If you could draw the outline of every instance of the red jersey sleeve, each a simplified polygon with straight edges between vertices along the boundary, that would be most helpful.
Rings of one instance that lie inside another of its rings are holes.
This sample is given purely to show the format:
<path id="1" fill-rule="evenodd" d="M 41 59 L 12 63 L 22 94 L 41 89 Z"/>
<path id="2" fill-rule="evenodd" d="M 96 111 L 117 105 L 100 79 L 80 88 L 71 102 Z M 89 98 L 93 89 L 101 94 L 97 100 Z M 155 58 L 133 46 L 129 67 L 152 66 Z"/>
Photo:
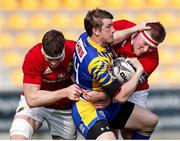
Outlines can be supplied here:
<path id="1" fill-rule="evenodd" d="M 113 26 L 115 30 L 121 30 L 129 28 L 135 26 L 136 24 L 132 22 L 122 19 L 122 20 L 115 21 L 113 22 Z"/>
<path id="2" fill-rule="evenodd" d="M 22 68 L 24 76 L 23 77 L 23 83 L 39 84 L 40 85 L 42 81 L 42 65 L 41 61 L 42 59 L 42 55 L 40 49 L 40 44 L 39 44 L 35 46 L 26 54 L 26 55 L 24 60 Z"/>

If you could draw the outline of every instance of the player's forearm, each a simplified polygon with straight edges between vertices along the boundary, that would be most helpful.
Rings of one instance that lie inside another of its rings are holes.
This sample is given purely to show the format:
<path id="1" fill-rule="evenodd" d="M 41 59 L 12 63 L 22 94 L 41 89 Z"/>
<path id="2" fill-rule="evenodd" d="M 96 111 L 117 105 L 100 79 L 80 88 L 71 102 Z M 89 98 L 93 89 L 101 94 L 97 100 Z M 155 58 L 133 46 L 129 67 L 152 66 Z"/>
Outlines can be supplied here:
<path id="1" fill-rule="evenodd" d="M 115 45 L 122 42 L 127 39 L 133 34 L 138 31 L 138 29 L 135 25 L 134 27 L 122 30 L 116 31 L 114 34 L 114 40 L 113 45 Z"/>
<path id="2" fill-rule="evenodd" d="M 54 91 L 38 90 L 33 92 L 27 96 L 26 97 L 27 102 L 29 106 L 29 107 L 33 108 L 34 107 L 45 106 L 56 102 L 66 97 L 67 97 L 66 94 L 63 89 L 55 91 Z M 60 94 L 61 93 L 63 94 Z"/>
<path id="3" fill-rule="evenodd" d="M 122 103 L 126 102 L 131 94 L 133 93 L 137 86 L 140 78 L 142 74 L 143 71 L 142 70 L 138 70 L 130 80 L 122 85 L 121 88 L 120 92 L 113 98 L 115 99 L 121 103 Z"/>
<path id="4" fill-rule="evenodd" d="M 91 91 L 84 93 L 83 96 L 85 99 L 91 102 L 96 102 L 102 100 L 107 100 L 109 98 L 107 94 L 103 92 L 95 91 Z"/>
<path id="5" fill-rule="evenodd" d="M 145 25 L 149 22 L 144 22 L 142 23 L 137 25 L 130 28 L 129 28 L 122 30 L 116 31 L 114 34 L 114 41 L 112 45 L 114 46 L 120 43 L 128 38 L 133 34 L 137 32 L 143 31 L 144 30 L 148 30 L 152 28 L 149 27 Z"/>
<path id="6" fill-rule="evenodd" d="M 95 99 L 95 102 L 101 100 L 105 100 L 109 99 L 109 97 L 106 93 L 102 92 L 98 92 L 97 99 Z"/>

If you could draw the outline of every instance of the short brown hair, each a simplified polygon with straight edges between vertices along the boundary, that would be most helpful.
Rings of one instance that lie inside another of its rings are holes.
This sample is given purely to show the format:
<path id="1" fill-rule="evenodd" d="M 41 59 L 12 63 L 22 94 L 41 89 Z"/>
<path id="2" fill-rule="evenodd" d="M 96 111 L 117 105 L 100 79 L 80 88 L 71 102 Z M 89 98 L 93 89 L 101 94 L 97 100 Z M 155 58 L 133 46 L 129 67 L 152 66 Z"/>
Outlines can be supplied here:
<path id="1" fill-rule="evenodd" d="M 84 19 L 84 26 L 86 31 L 89 36 L 93 35 L 92 34 L 92 28 L 95 27 L 101 29 L 102 25 L 103 25 L 102 20 L 103 19 L 107 18 L 108 19 L 113 19 L 113 15 L 109 12 L 98 8 L 95 9 L 90 11 L 89 10 L 85 18 Z"/>
<path id="2" fill-rule="evenodd" d="M 65 41 L 64 34 L 63 36 L 62 32 L 54 30 L 49 30 L 51 31 L 46 32 L 44 36 L 43 37 L 42 41 L 43 49 L 47 55 L 51 56 L 52 57 L 56 57 L 60 54 L 61 54 L 64 48 Z"/>
<path id="3" fill-rule="evenodd" d="M 150 35 L 153 39 L 159 43 L 163 42 L 164 38 L 165 40 L 166 33 L 165 29 L 161 23 L 159 22 L 155 22 L 157 23 L 147 23 L 146 27 L 147 26 L 150 26 L 151 28 L 149 31 Z"/>

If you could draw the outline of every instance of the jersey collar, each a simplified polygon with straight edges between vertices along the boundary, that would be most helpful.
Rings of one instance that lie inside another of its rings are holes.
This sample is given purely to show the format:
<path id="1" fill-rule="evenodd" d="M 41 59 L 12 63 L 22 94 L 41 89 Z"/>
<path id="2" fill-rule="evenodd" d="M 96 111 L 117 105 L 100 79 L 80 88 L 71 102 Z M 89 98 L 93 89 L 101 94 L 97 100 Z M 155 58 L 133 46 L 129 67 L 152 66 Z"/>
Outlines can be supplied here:
<path id="1" fill-rule="evenodd" d="M 87 39 L 90 45 L 97 49 L 99 51 L 106 51 L 108 49 L 103 47 L 102 47 L 97 44 L 90 39 L 90 37 L 87 38 Z"/>

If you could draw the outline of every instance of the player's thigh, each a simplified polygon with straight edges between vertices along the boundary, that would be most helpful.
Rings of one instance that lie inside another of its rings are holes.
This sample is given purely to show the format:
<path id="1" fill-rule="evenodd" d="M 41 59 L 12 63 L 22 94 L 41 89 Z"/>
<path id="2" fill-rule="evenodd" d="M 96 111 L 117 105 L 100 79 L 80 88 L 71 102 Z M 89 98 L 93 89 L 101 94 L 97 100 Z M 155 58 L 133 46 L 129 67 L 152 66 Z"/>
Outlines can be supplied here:
<path id="1" fill-rule="evenodd" d="M 19 106 L 18 104 L 16 111 L 15 118 L 18 117 L 16 118 L 21 117 L 26 118 L 28 120 L 33 119 L 35 121 L 42 123 L 44 119 L 44 115 L 43 111 L 41 107 L 31 108 L 29 107 L 24 96 L 19 97 L 21 98 L 19 102 Z"/>
<path id="2" fill-rule="evenodd" d="M 150 130 L 155 127 L 158 121 L 158 119 L 157 115 L 156 115 L 150 111 L 141 107 L 142 106 L 135 105 L 133 110 L 130 116 L 125 125 L 125 128 L 135 129 L 144 130 Z"/>
<path id="3" fill-rule="evenodd" d="M 47 114 L 46 119 L 47 122 L 50 130 L 50 134 L 51 134 L 53 139 L 76 139 L 77 135 L 77 132 L 72 118 L 72 114 L 71 109 L 63 110 L 56 110 L 45 108 L 44 109 L 44 110 L 46 113 Z"/>
<path id="4" fill-rule="evenodd" d="M 87 101 L 83 100 L 79 100 L 78 102 L 74 103 L 73 102 L 72 111 L 73 119 L 76 126 L 76 127 L 83 136 L 87 139 L 96 139 L 99 137 L 106 136 L 106 133 L 104 132 L 111 132 L 111 129 L 107 121 L 106 116 L 104 112 L 105 111 L 95 109 L 95 108 L 92 104 Z"/>

